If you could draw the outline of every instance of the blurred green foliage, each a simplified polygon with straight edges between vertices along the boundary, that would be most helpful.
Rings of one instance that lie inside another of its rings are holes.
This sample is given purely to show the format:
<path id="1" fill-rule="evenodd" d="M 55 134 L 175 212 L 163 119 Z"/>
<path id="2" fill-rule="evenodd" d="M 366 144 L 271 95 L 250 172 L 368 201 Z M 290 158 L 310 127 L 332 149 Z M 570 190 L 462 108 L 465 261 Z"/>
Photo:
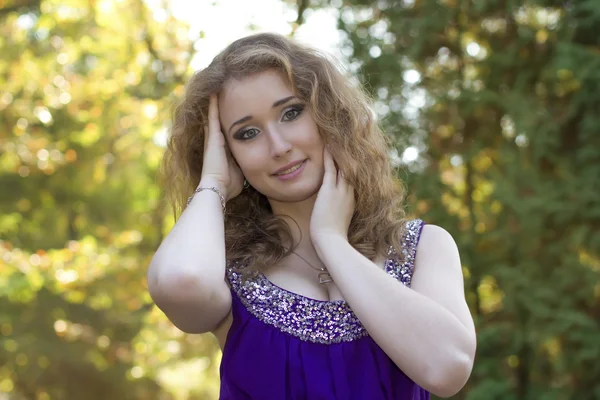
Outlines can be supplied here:
<path id="1" fill-rule="evenodd" d="M 151 256 L 171 222 L 162 206 L 156 171 L 164 149 L 160 145 L 175 97 L 182 93 L 184 77 L 188 75 L 193 43 L 187 39 L 188 27 L 171 17 L 159 25 L 141 1 L 45 1 L 27 6 L 22 2 L 0 8 L 0 87 L 0 239 L 0 393 L 8 393 L 11 399 L 171 399 L 191 391 L 190 398 L 204 399 L 216 396 L 218 385 L 217 367 L 220 355 L 212 337 L 182 335 L 153 307 L 145 285 L 145 270 Z"/>
<path id="2" fill-rule="evenodd" d="M 600 2 L 593 0 L 569 2 L 557 1 L 487 1 L 421 0 L 375 3 L 349 0 L 339 22 L 353 51 L 351 59 L 364 83 L 380 101 L 376 108 L 388 133 L 397 138 L 399 153 L 406 157 L 418 152 L 421 157 L 409 163 L 405 178 L 409 190 L 411 211 L 425 220 L 443 226 L 451 232 L 458 242 L 464 267 L 467 298 L 476 319 L 478 331 L 478 350 L 475 368 L 467 386 L 456 398 L 474 400 L 505 399 L 600 399 L 600 139 Z"/>
<path id="3" fill-rule="evenodd" d="M 466 293 L 478 327 L 478 353 L 472 379 L 456 399 L 600 399 L 600 133 L 600 2 L 415 0 L 366 2 L 343 0 L 338 14 L 350 67 L 377 99 L 376 112 L 397 146 L 392 155 L 409 190 L 408 207 L 413 214 L 449 229 L 459 244 L 464 266 Z M 162 141 L 174 102 L 191 71 L 189 63 L 195 52 L 186 25 L 169 15 L 159 24 L 141 0 L 101 1 L 12 1 L 0 3 L 0 294 L 0 393 L 8 399 L 208 399 L 217 397 L 219 349 L 211 335 L 186 335 L 176 330 L 152 304 L 145 287 L 145 270 L 152 254 L 172 224 L 156 181 Z M 297 2 L 302 11 L 329 6 L 329 2 Z"/>

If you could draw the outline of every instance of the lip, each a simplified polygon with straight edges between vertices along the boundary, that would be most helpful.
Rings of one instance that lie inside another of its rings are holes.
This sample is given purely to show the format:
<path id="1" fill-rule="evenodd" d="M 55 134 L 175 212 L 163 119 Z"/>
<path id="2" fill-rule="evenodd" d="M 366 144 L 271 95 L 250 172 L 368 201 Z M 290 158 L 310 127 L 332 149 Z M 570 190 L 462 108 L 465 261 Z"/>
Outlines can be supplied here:
<path id="1" fill-rule="evenodd" d="M 272 175 L 276 175 L 297 165 L 302 163 L 307 159 L 302 159 L 304 160 L 298 160 L 290 163 L 279 169 L 272 174 Z"/>
<path id="2" fill-rule="evenodd" d="M 284 175 L 274 175 L 274 177 L 282 181 L 288 181 L 296 179 L 303 171 L 306 165 L 307 160 L 303 160 L 305 161 L 302 161 L 299 167 L 295 170 L 294 171 Z"/>

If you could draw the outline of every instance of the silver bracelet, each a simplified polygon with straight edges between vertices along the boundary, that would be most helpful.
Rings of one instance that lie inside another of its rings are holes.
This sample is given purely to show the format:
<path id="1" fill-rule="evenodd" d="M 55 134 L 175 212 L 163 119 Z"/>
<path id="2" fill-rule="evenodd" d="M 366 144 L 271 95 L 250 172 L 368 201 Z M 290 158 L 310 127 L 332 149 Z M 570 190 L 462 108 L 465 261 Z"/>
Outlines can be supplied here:
<path id="1" fill-rule="evenodd" d="M 187 202 L 186 206 L 189 206 L 194 196 L 198 193 L 204 190 L 210 190 L 216 193 L 220 198 L 223 211 L 224 214 L 225 212 L 225 199 L 223 195 L 221 193 L 218 188 L 217 188 L 213 186 L 209 187 L 198 187 L 192 194 L 188 199 Z"/>

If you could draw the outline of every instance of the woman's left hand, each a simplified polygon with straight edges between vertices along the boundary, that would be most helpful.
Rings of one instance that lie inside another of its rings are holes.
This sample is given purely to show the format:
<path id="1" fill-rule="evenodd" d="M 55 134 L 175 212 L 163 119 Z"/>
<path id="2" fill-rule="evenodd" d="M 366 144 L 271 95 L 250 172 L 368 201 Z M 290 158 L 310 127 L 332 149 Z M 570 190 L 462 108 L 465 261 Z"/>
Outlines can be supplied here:
<path id="1" fill-rule="evenodd" d="M 355 192 L 353 187 L 345 179 L 342 172 L 337 170 L 332 155 L 325 146 L 324 153 L 324 167 L 325 171 L 323 181 L 315 202 L 310 221 L 310 234 L 313 245 L 321 238 L 333 235 L 340 236 L 347 240 L 349 227 L 355 208 Z"/>

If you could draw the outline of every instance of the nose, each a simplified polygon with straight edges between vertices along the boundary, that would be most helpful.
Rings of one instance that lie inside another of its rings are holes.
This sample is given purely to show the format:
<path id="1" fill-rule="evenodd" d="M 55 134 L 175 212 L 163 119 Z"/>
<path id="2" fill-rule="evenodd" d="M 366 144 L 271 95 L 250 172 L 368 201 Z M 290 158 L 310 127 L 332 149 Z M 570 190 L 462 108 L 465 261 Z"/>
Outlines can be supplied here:
<path id="1" fill-rule="evenodd" d="M 268 138 L 269 136 L 271 147 L 271 154 L 273 158 L 279 158 L 290 152 L 292 149 L 292 145 L 285 137 L 282 133 L 276 129 L 269 129 Z"/>

